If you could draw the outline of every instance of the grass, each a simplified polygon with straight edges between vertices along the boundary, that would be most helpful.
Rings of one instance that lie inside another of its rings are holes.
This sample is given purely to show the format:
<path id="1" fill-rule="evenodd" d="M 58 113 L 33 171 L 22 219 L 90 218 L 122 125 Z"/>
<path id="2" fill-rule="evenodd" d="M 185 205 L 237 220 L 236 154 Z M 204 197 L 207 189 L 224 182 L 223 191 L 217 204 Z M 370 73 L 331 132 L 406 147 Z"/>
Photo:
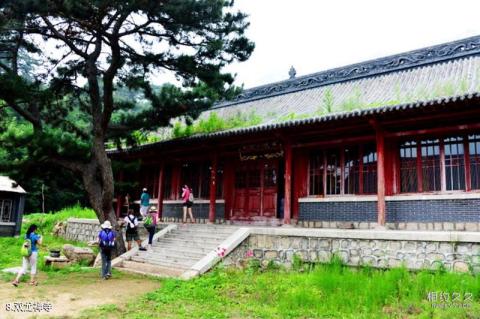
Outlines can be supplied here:
<path id="1" fill-rule="evenodd" d="M 39 213 L 35 214 L 25 215 L 20 236 L 18 238 L 10 237 L 0 237 L 0 249 L 2 253 L 0 255 L 0 269 L 17 266 L 21 266 L 22 259 L 20 253 L 20 248 L 24 240 L 24 236 L 28 227 L 33 223 L 37 225 L 39 234 L 41 234 L 43 238 L 43 244 L 39 246 L 39 260 L 40 270 L 47 270 L 44 266 L 43 260 L 44 256 L 48 255 L 51 248 L 60 248 L 65 244 L 69 243 L 78 246 L 85 246 L 85 243 L 67 240 L 60 237 L 56 237 L 52 235 L 53 228 L 57 222 L 66 220 L 71 217 L 82 218 L 96 218 L 95 214 L 92 210 L 76 206 L 64 209 L 54 214 L 45 214 Z"/>
<path id="2" fill-rule="evenodd" d="M 143 298 L 122 306 L 116 306 L 113 313 L 110 306 L 88 310 L 83 313 L 83 318 L 98 317 L 121 318 L 158 318 L 159 314 L 164 318 L 477 318 L 480 311 L 480 279 L 469 274 L 422 271 L 414 274 L 402 267 L 383 271 L 366 267 L 357 269 L 346 267 L 334 260 L 331 264 L 319 265 L 308 271 L 290 271 L 280 270 L 255 271 L 256 267 L 244 271 L 218 268 L 210 273 L 191 281 L 185 281 L 170 279 L 164 280 L 160 289 L 147 294 Z M 450 307 L 443 309 L 433 308 L 427 297 L 429 292 L 461 293 L 461 297 L 470 292 L 474 297 L 469 308 Z"/>

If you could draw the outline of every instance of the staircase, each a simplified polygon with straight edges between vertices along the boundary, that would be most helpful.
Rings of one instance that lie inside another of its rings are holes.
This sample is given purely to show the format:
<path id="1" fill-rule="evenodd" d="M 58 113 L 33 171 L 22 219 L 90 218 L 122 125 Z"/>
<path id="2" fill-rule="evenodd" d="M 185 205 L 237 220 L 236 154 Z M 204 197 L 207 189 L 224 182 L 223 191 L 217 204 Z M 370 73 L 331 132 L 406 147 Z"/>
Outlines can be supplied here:
<path id="1" fill-rule="evenodd" d="M 194 265 L 220 246 L 224 241 L 237 231 L 239 227 L 223 225 L 195 224 L 180 224 L 168 231 L 158 237 L 153 243 L 152 249 L 148 251 L 134 251 L 122 260 L 116 268 L 123 271 L 152 275 L 162 277 L 179 277 L 183 274 L 191 269 Z"/>

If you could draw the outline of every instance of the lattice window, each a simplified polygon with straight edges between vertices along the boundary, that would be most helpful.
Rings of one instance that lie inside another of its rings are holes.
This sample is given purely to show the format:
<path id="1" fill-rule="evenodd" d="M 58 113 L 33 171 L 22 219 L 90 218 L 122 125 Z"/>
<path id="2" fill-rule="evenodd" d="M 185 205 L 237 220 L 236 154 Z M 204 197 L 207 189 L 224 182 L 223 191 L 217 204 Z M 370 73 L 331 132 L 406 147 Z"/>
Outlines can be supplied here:
<path id="1" fill-rule="evenodd" d="M 3 222 L 12 222 L 13 220 L 13 214 L 12 200 L 6 199 L 0 199 L 0 221 Z"/>
<path id="2" fill-rule="evenodd" d="M 465 157 L 464 146 L 462 137 L 451 137 L 444 140 L 445 165 L 446 185 L 446 190 L 466 190 L 465 181 Z"/>
<path id="3" fill-rule="evenodd" d="M 188 185 L 192 190 L 194 197 L 206 199 L 209 198 L 210 171 L 210 164 L 203 162 L 196 162 L 194 163 L 186 163 L 182 165 L 181 172 L 181 186 Z"/>
<path id="4" fill-rule="evenodd" d="M 375 144 L 369 144 L 364 146 L 362 159 L 363 167 L 362 173 L 363 177 L 363 194 L 373 194 L 377 192 L 377 155 L 376 148 Z"/>
<path id="5" fill-rule="evenodd" d="M 326 195 L 336 195 L 340 194 L 341 188 L 341 172 L 340 159 L 340 155 L 338 150 L 329 150 L 326 154 L 327 161 L 326 172 Z"/>
<path id="6" fill-rule="evenodd" d="M 400 185 L 401 192 L 417 192 L 418 190 L 417 160 L 417 143 L 414 141 L 410 141 L 404 143 L 400 145 L 400 171 L 401 187 Z"/>
<path id="7" fill-rule="evenodd" d="M 374 194 L 377 190 L 377 156 L 375 144 L 368 144 L 363 146 L 353 146 L 342 148 L 323 151 L 316 151 L 310 154 L 309 179 L 309 195 L 332 195 L 355 194 Z"/>
<path id="8" fill-rule="evenodd" d="M 422 184 L 424 192 L 439 191 L 441 190 L 441 182 L 440 159 L 440 148 L 439 139 L 429 140 L 421 141 L 422 170 Z"/>
<path id="9" fill-rule="evenodd" d="M 344 169 L 344 194 L 358 194 L 360 190 L 360 162 L 359 151 L 358 147 L 349 147 L 344 149 L 344 156 L 345 160 Z"/>
<path id="10" fill-rule="evenodd" d="M 469 141 L 468 145 L 469 145 L 470 174 L 471 184 L 471 188 L 476 190 L 480 189 L 480 135 L 472 135 L 468 137 Z"/>
<path id="11" fill-rule="evenodd" d="M 310 155 L 309 176 L 309 195 L 323 195 L 324 193 L 323 179 L 324 173 L 324 155 L 321 151 L 319 152 L 315 152 Z"/>

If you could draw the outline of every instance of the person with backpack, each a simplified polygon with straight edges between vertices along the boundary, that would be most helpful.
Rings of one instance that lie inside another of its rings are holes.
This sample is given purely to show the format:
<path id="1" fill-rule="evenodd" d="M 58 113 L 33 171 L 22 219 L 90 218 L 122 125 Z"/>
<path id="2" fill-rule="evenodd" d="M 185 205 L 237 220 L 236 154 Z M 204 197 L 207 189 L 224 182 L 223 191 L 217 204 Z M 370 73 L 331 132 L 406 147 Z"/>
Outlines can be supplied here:
<path id="1" fill-rule="evenodd" d="M 98 237 L 102 260 L 101 275 L 104 280 L 111 278 L 111 258 L 112 252 L 115 247 L 115 243 L 116 233 L 112 230 L 112 226 L 110 221 L 106 220 L 101 226 L 102 230 L 100 232 Z"/>
<path id="2" fill-rule="evenodd" d="M 156 227 L 158 220 L 158 215 L 157 210 L 155 206 L 151 206 L 150 209 L 149 214 L 144 221 L 144 225 L 147 230 L 149 233 L 148 246 L 147 250 L 151 250 L 153 241 L 153 238 L 156 231 Z"/>
<path id="3" fill-rule="evenodd" d="M 146 249 L 147 248 L 142 247 L 138 232 L 138 219 L 134 216 L 133 211 L 134 210 L 129 210 L 128 214 L 124 219 L 124 221 L 126 225 L 126 240 L 128 244 L 128 249 L 126 250 L 131 250 L 132 243 L 134 240 L 138 243 L 139 250 L 145 251 Z"/>
<path id="4" fill-rule="evenodd" d="M 192 190 L 185 184 L 183 188 L 182 189 L 183 209 L 183 218 L 182 222 L 186 224 L 187 214 L 187 210 L 192 223 L 195 223 L 195 220 L 193 216 L 192 209 L 194 199 Z"/>
<path id="5" fill-rule="evenodd" d="M 23 275 L 27 273 L 28 267 L 30 267 L 30 285 L 35 286 L 38 284 L 35 278 L 36 276 L 38 253 L 38 249 L 37 245 L 42 245 L 42 237 L 36 233 L 37 227 L 35 224 L 29 225 L 29 227 L 25 236 L 25 240 L 23 244 L 21 249 L 21 253 L 23 258 L 22 269 L 18 273 L 16 279 L 11 283 L 16 287 L 18 287 L 20 280 Z"/>

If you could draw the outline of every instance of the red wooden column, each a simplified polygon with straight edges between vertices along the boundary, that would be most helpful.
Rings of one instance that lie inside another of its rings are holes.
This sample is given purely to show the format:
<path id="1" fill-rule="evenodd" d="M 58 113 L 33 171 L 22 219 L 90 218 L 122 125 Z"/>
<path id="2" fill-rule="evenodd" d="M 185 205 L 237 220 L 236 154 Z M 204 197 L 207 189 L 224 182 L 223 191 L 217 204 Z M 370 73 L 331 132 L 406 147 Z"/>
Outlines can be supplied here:
<path id="1" fill-rule="evenodd" d="M 158 203 L 157 202 L 158 209 L 157 207 L 158 216 L 158 220 L 161 220 L 162 216 L 163 207 L 163 203 L 164 183 L 164 168 L 165 166 L 163 162 L 160 166 L 159 170 L 158 185 L 158 193 L 157 197 Z"/>
<path id="2" fill-rule="evenodd" d="M 292 160 L 292 146 L 290 140 L 286 140 L 284 148 L 285 155 L 284 153 L 285 163 L 285 174 L 284 178 L 285 182 L 284 203 L 284 224 L 291 224 L 291 188 Z"/>
<path id="3" fill-rule="evenodd" d="M 216 204 L 216 184 L 217 162 L 217 155 L 215 154 L 212 159 L 211 171 L 210 180 L 210 188 L 209 192 L 210 192 L 209 214 L 209 220 L 210 224 L 215 222 Z"/>
<path id="4" fill-rule="evenodd" d="M 118 219 L 120 216 L 122 204 L 122 196 L 118 193 L 117 192 L 116 203 L 116 210 L 115 212 Z M 123 170 L 121 170 L 119 174 L 118 182 L 122 182 L 123 180 Z"/>
<path id="5" fill-rule="evenodd" d="M 374 124 L 376 132 L 376 138 L 377 160 L 377 219 L 378 225 L 383 226 L 385 225 L 386 215 L 385 192 L 385 135 L 383 130 L 376 121 Z"/>

